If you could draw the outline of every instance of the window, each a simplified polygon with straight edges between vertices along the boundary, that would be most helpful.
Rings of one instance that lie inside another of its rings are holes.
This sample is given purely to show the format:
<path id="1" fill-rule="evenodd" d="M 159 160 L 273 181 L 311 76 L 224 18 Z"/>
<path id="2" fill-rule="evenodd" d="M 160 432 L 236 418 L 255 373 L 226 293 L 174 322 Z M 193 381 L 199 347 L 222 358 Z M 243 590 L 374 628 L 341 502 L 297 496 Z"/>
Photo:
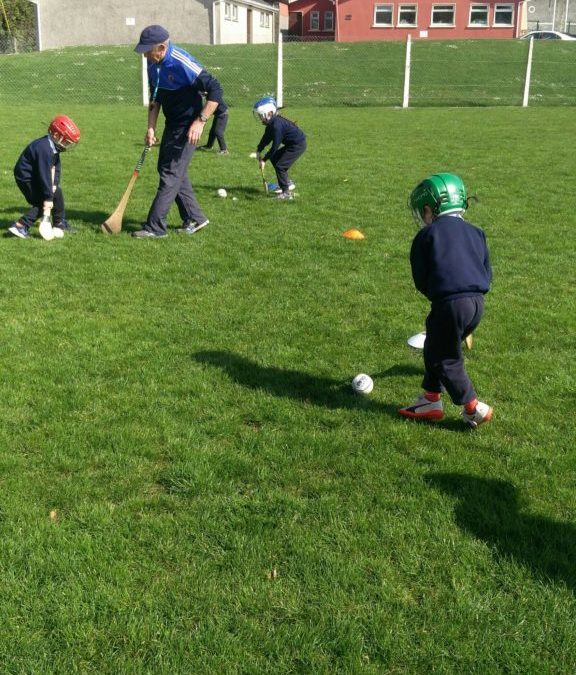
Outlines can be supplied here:
<path id="1" fill-rule="evenodd" d="M 494 26 L 513 26 L 514 6 L 511 4 L 496 4 L 494 10 Z"/>
<path id="2" fill-rule="evenodd" d="M 393 16 L 393 4 L 376 4 L 374 7 L 374 26 L 392 26 Z"/>
<path id="3" fill-rule="evenodd" d="M 260 27 L 269 28 L 270 26 L 270 14 L 265 12 L 261 12 L 260 15 Z"/>
<path id="4" fill-rule="evenodd" d="M 431 26 L 454 26 L 455 14 L 455 10 L 454 5 L 442 4 L 437 4 L 432 6 L 432 15 Z"/>
<path id="5" fill-rule="evenodd" d="M 400 4 L 398 11 L 398 26 L 417 26 L 417 4 Z"/>
<path id="6" fill-rule="evenodd" d="M 224 16 L 226 20 L 238 21 L 238 6 L 230 2 L 226 2 L 225 7 Z"/>
<path id="7" fill-rule="evenodd" d="M 312 11 L 310 14 L 310 30 L 315 30 L 315 31 L 319 30 L 320 26 L 320 15 L 319 11 Z"/>
<path id="8" fill-rule="evenodd" d="M 331 11 L 325 11 L 324 14 L 324 31 L 333 31 L 334 29 L 334 13 Z"/>
<path id="9" fill-rule="evenodd" d="M 480 4 L 472 4 L 470 7 L 469 26 L 488 26 L 488 16 L 489 6 Z"/>

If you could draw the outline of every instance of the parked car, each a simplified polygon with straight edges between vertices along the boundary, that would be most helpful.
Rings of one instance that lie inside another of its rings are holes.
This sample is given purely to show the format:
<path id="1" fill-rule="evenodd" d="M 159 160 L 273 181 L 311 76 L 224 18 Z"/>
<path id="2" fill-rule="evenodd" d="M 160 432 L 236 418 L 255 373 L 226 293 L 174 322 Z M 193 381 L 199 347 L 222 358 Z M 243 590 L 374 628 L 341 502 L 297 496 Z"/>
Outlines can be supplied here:
<path id="1" fill-rule="evenodd" d="M 576 41 L 576 36 L 569 34 L 557 31 L 551 30 L 539 30 L 535 31 L 531 31 L 521 36 L 520 39 L 529 39 L 533 37 L 534 39 L 551 40 L 561 40 Z"/>

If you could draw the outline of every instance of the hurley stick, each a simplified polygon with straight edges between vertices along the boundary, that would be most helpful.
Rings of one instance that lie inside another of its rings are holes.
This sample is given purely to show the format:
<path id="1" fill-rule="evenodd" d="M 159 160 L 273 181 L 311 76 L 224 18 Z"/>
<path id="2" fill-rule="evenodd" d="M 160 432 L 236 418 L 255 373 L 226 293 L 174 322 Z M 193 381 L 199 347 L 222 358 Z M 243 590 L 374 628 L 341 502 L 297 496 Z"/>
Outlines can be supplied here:
<path id="1" fill-rule="evenodd" d="M 109 234 L 117 234 L 121 231 L 123 216 L 131 194 L 132 190 L 137 179 L 147 154 L 150 150 L 151 146 L 146 145 L 143 150 L 133 172 L 127 187 L 121 199 L 113 213 L 109 217 L 101 226 L 102 232 Z"/>

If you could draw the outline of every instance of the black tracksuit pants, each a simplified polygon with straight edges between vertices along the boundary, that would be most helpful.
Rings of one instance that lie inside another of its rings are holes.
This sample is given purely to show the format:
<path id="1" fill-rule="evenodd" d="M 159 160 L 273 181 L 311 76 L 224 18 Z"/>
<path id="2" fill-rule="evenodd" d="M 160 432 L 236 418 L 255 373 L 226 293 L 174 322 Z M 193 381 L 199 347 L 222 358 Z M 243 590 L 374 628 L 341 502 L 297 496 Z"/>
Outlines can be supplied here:
<path id="1" fill-rule="evenodd" d="M 210 149 L 213 147 L 215 141 L 218 140 L 219 149 L 223 151 L 227 150 L 227 147 L 224 135 L 228 120 L 228 111 L 219 115 L 214 115 L 207 142 L 206 147 Z"/>
<path id="2" fill-rule="evenodd" d="M 445 388 L 455 405 L 463 405 L 476 398 L 476 393 L 470 379 L 465 371 L 462 350 L 462 341 L 476 329 L 482 317 L 484 308 L 484 296 L 479 294 L 477 295 L 433 302 L 426 320 L 426 339 L 424 345 L 424 357 L 425 373 L 422 383 L 424 390 L 439 393 Z"/>
<path id="3" fill-rule="evenodd" d="M 43 213 L 43 204 L 45 198 L 40 190 L 36 189 L 32 183 L 16 181 L 18 187 L 31 208 L 20 217 L 18 221 L 29 229 Z M 64 196 L 59 185 L 52 196 L 53 206 L 51 214 L 55 224 L 63 222 L 65 218 Z"/>
<path id="4" fill-rule="evenodd" d="M 288 174 L 288 170 L 295 162 L 306 150 L 306 141 L 290 146 L 283 146 L 269 158 L 275 170 L 279 187 L 284 191 L 287 191 L 290 183 L 290 179 Z"/>

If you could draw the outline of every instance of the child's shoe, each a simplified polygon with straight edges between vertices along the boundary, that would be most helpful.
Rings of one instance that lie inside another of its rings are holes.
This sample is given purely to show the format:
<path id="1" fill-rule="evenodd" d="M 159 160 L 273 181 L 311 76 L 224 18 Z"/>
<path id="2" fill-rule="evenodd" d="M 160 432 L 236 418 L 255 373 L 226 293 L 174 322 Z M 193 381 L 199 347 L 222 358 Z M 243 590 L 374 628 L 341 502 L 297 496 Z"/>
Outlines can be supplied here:
<path id="1" fill-rule="evenodd" d="M 414 419 L 421 419 L 431 421 L 441 420 L 444 416 L 443 408 L 443 404 L 441 400 L 435 401 L 431 401 L 421 394 L 415 400 L 412 404 L 406 407 L 399 409 L 398 412 L 402 416 Z"/>
<path id="2" fill-rule="evenodd" d="M 278 194 L 277 195 L 276 199 L 283 200 L 293 200 L 294 198 L 293 192 L 285 191 Z"/>
<path id="3" fill-rule="evenodd" d="M 224 150 L 220 150 L 216 153 L 219 155 L 229 155 L 229 151 L 226 149 L 222 149 Z"/>
<path id="4" fill-rule="evenodd" d="M 462 412 L 463 420 L 472 428 L 476 428 L 480 425 L 487 422 L 492 418 L 493 410 L 490 406 L 485 403 L 479 401 L 473 413 L 468 413 L 465 408 Z"/>
<path id="5" fill-rule="evenodd" d="M 273 191 L 277 194 L 278 194 L 282 193 L 282 189 L 279 185 L 274 183 L 270 183 L 268 189 Z M 290 181 L 287 189 L 291 192 L 295 190 L 296 186 L 294 185 L 296 184 L 291 181 Z"/>
<path id="6" fill-rule="evenodd" d="M 26 226 L 19 223 L 20 222 L 16 222 L 10 226 L 8 230 L 11 234 L 20 238 L 29 238 L 29 230 Z"/>

